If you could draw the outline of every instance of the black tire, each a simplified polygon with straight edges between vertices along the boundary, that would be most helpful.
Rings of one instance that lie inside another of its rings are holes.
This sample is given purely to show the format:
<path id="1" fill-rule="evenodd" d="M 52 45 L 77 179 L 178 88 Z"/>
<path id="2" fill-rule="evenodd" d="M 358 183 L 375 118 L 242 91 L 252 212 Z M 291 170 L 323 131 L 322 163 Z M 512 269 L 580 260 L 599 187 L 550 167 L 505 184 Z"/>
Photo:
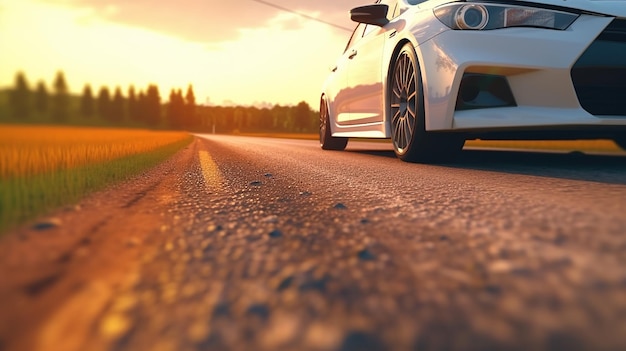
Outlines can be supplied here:
<path id="1" fill-rule="evenodd" d="M 338 137 L 334 137 L 331 135 L 330 124 L 330 119 L 328 107 L 325 99 L 322 97 L 320 105 L 320 123 L 319 136 L 321 148 L 325 150 L 344 150 L 346 147 L 348 142 L 348 138 Z"/>
<path id="2" fill-rule="evenodd" d="M 619 147 L 626 151 L 626 136 L 618 136 L 613 139 L 613 140 Z"/>
<path id="3" fill-rule="evenodd" d="M 388 93 L 391 115 L 391 137 L 395 153 L 401 160 L 409 162 L 432 163 L 447 161 L 457 156 L 464 144 L 464 138 L 448 133 L 441 133 L 425 132 L 425 125 L 424 97 L 421 78 L 421 73 L 415 52 L 411 44 L 406 43 L 401 49 L 398 54 L 391 72 Z"/>

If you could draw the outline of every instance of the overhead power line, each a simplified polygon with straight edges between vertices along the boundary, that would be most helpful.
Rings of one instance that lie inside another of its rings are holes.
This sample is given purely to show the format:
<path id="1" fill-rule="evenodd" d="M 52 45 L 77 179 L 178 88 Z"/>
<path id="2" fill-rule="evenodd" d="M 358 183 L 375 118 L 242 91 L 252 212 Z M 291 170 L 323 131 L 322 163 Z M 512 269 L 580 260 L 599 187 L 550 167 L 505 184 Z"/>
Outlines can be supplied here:
<path id="1" fill-rule="evenodd" d="M 318 18 L 301 13 L 279 5 L 262 0 L 252 0 L 252 1 L 263 4 L 267 6 L 271 7 L 290 13 L 297 15 L 304 18 L 322 23 L 339 29 L 351 32 L 354 30 L 346 27 L 322 20 Z"/>

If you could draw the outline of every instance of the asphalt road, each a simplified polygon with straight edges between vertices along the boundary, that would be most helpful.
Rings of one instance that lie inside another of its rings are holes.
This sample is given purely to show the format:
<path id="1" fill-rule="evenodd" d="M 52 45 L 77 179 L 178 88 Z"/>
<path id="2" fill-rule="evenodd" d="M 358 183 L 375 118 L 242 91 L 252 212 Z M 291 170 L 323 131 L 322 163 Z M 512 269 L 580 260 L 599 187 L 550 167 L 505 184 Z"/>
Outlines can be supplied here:
<path id="1" fill-rule="evenodd" d="M 626 155 L 465 150 L 457 162 L 441 165 L 408 164 L 397 160 L 387 144 L 351 142 L 345 152 L 321 151 L 317 142 L 204 135 L 170 161 L 139 178 L 85 199 L 81 204 L 54 212 L 52 221 L 40 220 L 4 237 L 0 249 L 0 350 L 495 350 L 626 350 Z"/>

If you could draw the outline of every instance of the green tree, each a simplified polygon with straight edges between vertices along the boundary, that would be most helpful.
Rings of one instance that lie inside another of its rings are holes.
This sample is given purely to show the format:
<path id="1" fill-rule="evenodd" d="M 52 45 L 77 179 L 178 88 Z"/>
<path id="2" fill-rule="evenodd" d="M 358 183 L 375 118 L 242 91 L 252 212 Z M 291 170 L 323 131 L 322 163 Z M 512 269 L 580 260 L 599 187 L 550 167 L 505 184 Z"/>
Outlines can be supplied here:
<path id="1" fill-rule="evenodd" d="M 95 101 L 92 90 L 89 84 L 86 84 L 83 90 L 83 93 L 81 97 L 80 104 L 80 110 L 81 116 L 86 117 L 93 117 L 95 113 Z"/>
<path id="2" fill-rule="evenodd" d="M 97 101 L 97 112 L 100 117 L 105 120 L 110 120 L 111 114 L 111 99 L 109 89 L 103 85 L 99 91 Z"/>
<path id="3" fill-rule="evenodd" d="M 311 123 L 311 110 L 309 105 L 305 101 L 301 101 L 295 108 L 294 115 L 294 122 L 293 127 L 295 132 L 303 132 L 307 131 L 310 127 Z"/>
<path id="4" fill-rule="evenodd" d="M 267 108 L 262 108 L 259 113 L 259 122 L 260 128 L 266 131 L 272 130 L 273 124 L 272 116 L 271 111 Z"/>
<path id="5" fill-rule="evenodd" d="M 137 97 L 137 113 L 138 121 L 147 124 L 146 111 L 148 110 L 147 103 L 147 98 L 146 94 L 142 91 L 140 91 Z"/>
<path id="6" fill-rule="evenodd" d="M 286 106 L 275 105 L 272 109 L 272 114 L 274 122 L 273 123 L 276 129 L 276 130 L 286 132 L 293 132 L 295 127 L 293 112 L 293 109 Z"/>
<path id="7" fill-rule="evenodd" d="M 245 112 L 243 107 L 239 106 L 237 106 L 233 111 L 233 121 L 235 130 L 233 130 L 237 133 L 241 132 L 241 131 L 245 125 L 244 126 L 245 120 Z"/>
<path id="8" fill-rule="evenodd" d="M 185 127 L 190 128 L 194 127 L 197 123 L 196 122 L 196 101 L 195 96 L 191 83 L 188 87 L 185 97 L 184 106 L 184 115 Z"/>
<path id="9" fill-rule="evenodd" d="M 162 124 L 161 111 L 161 100 L 158 88 L 156 85 L 152 84 L 148 86 L 146 95 L 145 110 L 145 118 L 147 123 L 152 127 L 158 127 Z"/>
<path id="10" fill-rule="evenodd" d="M 244 123 L 246 130 L 251 131 L 258 131 L 260 127 L 260 122 L 259 109 L 255 107 L 248 107 L 246 108 L 245 109 L 245 121 Z"/>
<path id="11" fill-rule="evenodd" d="M 58 71 L 53 85 L 54 87 L 54 95 L 52 101 L 52 116 L 54 120 L 59 121 L 63 121 L 67 119 L 69 115 L 69 91 L 64 75 L 62 71 Z"/>
<path id="12" fill-rule="evenodd" d="M 39 81 L 36 88 L 35 97 L 35 109 L 37 113 L 41 116 L 45 116 L 48 111 L 49 99 L 49 95 L 47 90 L 43 81 Z"/>
<path id="13" fill-rule="evenodd" d="M 134 86 L 130 85 L 128 92 L 127 104 L 128 112 L 129 119 L 132 121 L 141 121 L 141 116 L 139 112 L 139 103 L 138 98 L 136 94 Z"/>
<path id="14" fill-rule="evenodd" d="M 17 118 L 29 118 L 31 111 L 31 101 L 30 103 L 31 96 L 31 92 L 28 86 L 26 78 L 23 72 L 17 72 L 15 79 L 15 87 L 11 90 L 9 99 L 9 103 L 12 115 Z"/>
<path id="15" fill-rule="evenodd" d="M 174 128 L 181 129 L 185 127 L 185 102 L 182 96 L 182 92 L 179 88 L 178 90 L 172 89 L 169 96 L 169 102 L 167 106 L 166 114 L 169 125 Z"/>
<path id="16" fill-rule="evenodd" d="M 115 91 L 113 99 L 111 105 L 111 111 L 110 120 L 114 123 L 120 124 L 119 123 L 125 120 L 125 101 L 122 95 L 121 90 L 118 86 Z"/>

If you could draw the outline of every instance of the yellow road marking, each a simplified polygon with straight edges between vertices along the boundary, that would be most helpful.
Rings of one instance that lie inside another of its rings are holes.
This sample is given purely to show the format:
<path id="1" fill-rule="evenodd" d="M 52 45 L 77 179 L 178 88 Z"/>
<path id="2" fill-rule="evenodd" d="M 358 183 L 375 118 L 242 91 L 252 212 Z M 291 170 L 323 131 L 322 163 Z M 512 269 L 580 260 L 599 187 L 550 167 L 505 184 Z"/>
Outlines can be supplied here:
<path id="1" fill-rule="evenodd" d="M 221 187 L 223 178 L 221 173 L 219 169 L 209 153 L 206 151 L 200 151 L 199 154 L 200 163 L 202 171 L 206 186 L 211 190 L 217 190 Z"/>

